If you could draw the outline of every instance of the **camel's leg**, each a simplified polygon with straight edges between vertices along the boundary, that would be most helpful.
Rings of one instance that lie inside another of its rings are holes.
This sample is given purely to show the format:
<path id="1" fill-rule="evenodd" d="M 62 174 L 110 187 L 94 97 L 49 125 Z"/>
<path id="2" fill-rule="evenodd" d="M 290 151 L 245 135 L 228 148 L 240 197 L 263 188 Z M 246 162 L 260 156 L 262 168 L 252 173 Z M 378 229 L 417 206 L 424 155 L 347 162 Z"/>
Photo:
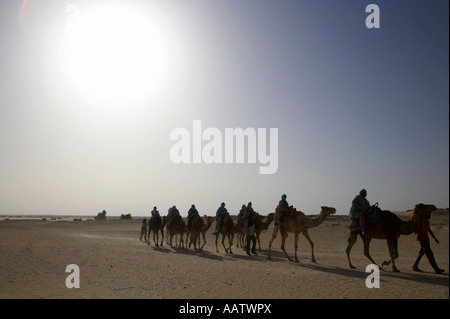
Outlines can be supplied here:
<path id="1" fill-rule="evenodd" d="M 154 235 L 153 239 L 156 247 L 158 247 L 159 237 L 159 235 L 157 231 L 154 231 L 153 234 Z M 155 239 L 156 236 L 156 241 Z"/>
<path id="2" fill-rule="evenodd" d="M 229 250 L 230 254 L 234 254 L 232 252 L 232 248 L 234 236 L 234 234 L 230 234 L 228 235 L 229 241 Z"/>
<path id="3" fill-rule="evenodd" d="M 186 243 L 190 243 L 188 244 L 188 248 L 190 248 L 192 244 L 192 236 L 191 232 L 187 232 L 186 235 Z"/>
<path id="4" fill-rule="evenodd" d="M 181 234 L 179 240 L 178 239 L 178 234 L 175 235 L 177 240 L 176 239 L 177 247 L 183 248 L 182 247 L 182 245 L 181 247 L 182 243 L 182 239 Z"/>
<path id="5" fill-rule="evenodd" d="M 271 240 L 269 242 L 268 259 L 271 260 L 270 251 L 271 253 L 271 248 L 273 241 L 276 237 L 278 232 L 278 228 L 275 228 L 273 231 Z"/>
<path id="6" fill-rule="evenodd" d="M 196 234 L 194 238 L 194 247 L 196 252 L 200 252 L 201 248 L 200 250 L 200 233 L 196 233 Z"/>
<path id="7" fill-rule="evenodd" d="M 185 242 L 183 238 L 183 235 L 185 234 L 180 234 L 180 244 L 183 250 L 184 248 L 187 252 L 188 248 L 187 245 L 187 241 Z"/>
<path id="8" fill-rule="evenodd" d="M 225 236 L 227 235 L 222 234 L 222 244 L 224 248 L 226 253 L 228 253 L 228 249 L 226 247 L 224 243 L 225 241 Z"/>
<path id="9" fill-rule="evenodd" d="M 288 255 L 285 249 L 285 242 L 288 234 L 286 233 L 288 232 L 281 232 L 282 240 L 281 248 L 285 255 L 288 259 L 289 261 L 293 261 Z"/>
<path id="10" fill-rule="evenodd" d="M 200 247 L 200 251 L 203 251 L 203 249 L 206 243 L 205 232 L 202 232 L 203 241 L 203 245 Z M 200 245 L 200 235 L 199 237 L 199 247 Z"/>
<path id="11" fill-rule="evenodd" d="M 311 261 L 314 262 L 316 262 L 314 254 L 314 244 L 310 238 L 308 232 L 306 231 L 308 230 L 302 232 L 302 233 L 308 241 L 310 244 L 312 253 L 312 257 Z"/>
<path id="12" fill-rule="evenodd" d="M 215 244 L 216 248 L 216 252 L 219 253 L 218 247 L 217 242 L 218 244 L 218 239 L 219 233 L 216 234 Z"/>
<path id="13" fill-rule="evenodd" d="M 260 237 L 258 233 L 256 236 L 257 238 L 259 249 L 260 252 L 262 252 L 260 242 Z"/>
<path id="14" fill-rule="evenodd" d="M 162 228 L 161 231 L 162 238 L 160 246 L 163 246 L 164 235 L 164 231 Z"/>
<path id="15" fill-rule="evenodd" d="M 356 242 L 358 237 L 358 233 L 356 232 L 350 232 L 348 239 L 348 245 L 346 249 L 346 254 L 348 259 L 349 265 L 350 269 L 354 269 L 357 268 L 353 266 L 350 259 L 350 252 L 353 246 Z"/>
<path id="16" fill-rule="evenodd" d="M 168 235 L 170 236 L 167 236 L 171 238 L 167 240 L 169 240 L 170 247 L 173 248 L 172 241 L 173 235 L 169 233 Z"/>
<path id="17" fill-rule="evenodd" d="M 370 246 L 371 238 L 364 238 L 363 236 L 364 250 L 364 255 L 374 264 L 378 266 L 371 256 L 369 250 L 370 250 Z"/>
<path id="18" fill-rule="evenodd" d="M 390 261 L 384 261 L 381 266 L 388 265 L 392 262 L 392 268 L 393 272 L 400 272 L 396 266 L 395 263 L 395 259 L 398 258 L 398 239 L 394 238 L 395 239 L 389 239 L 387 240 L 388 248 L 391 259 Z"/>
<path id="19" fill-rule="evenodd" d="M 199 252 L 198 248 L 197 247 L 198 238 L 196 237 L 199 237 L 197 233 L 195 233 L 195 236 L 192 232 L 191 234 L 191 243 L 193 243 L 195 252 Z"/>
<path id="20" fill-rule="evenodd" d="M 394 240 L 394 259 L 397 259 L 399 257 L 398 248 L 398 240 L 396 237 Z"/>
<path id="21" fill-rule="evenodd" d="M 150 236 L 151 230 L 149 228 L 147 235 L 147 240 L 148 238 L 147 242 L 149 246 L 150 244 Z"/>
<path id="22" fill-rule="evenodd" d="M 298 245 L 299 232 L 295 232 L 294 237 L 295 235 L 294 246 L 295 251 L 294 256 L 294 260 L 295 262 L 299 262 L 297 255 Z"/>

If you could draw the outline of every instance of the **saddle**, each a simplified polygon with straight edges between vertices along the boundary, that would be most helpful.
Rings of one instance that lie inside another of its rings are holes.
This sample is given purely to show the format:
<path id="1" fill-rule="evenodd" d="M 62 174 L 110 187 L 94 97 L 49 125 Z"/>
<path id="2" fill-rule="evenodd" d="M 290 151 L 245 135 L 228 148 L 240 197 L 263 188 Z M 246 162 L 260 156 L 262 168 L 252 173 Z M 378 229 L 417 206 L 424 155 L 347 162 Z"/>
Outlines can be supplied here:
<path id="1" fill-rule="evenodd" d="M 368 212 L 366 214 L 366 218 L 372 219 L 371 220 L 372 222 L 376 222 L 382 217 L 383 211 L 378 205 L 378 201 L 375 205 L 372 205 Z"/>

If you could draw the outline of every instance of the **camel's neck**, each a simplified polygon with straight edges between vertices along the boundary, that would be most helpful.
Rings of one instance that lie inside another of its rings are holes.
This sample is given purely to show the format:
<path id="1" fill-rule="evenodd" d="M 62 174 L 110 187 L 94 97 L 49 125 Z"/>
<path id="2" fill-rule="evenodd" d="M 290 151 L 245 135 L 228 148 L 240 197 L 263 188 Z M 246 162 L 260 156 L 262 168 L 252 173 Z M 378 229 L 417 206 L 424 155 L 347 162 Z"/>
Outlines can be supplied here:
<path id="1" fill-rule="evenodd" d="M 409 235 L 417 230 L 418 226 L 411 220 L 405 221 L 401 220 L 400 225 L 400 231 L 402 235 Z"/>
<path id="2" fill-rule="evenodd" d="M 315 227 L 320 225 L 326 218 L 327 217 L 323 214 L 320 214 L 319 216 L 312 218 L 310 218 L 306 217 L 306 226 L 309 228 Z"/>
<path id="3" fill-rule="evenodd" d="M 267 230 L 268 226 L 271 224 L 272 220 L 273 219 L 268 219 L 267 221 L 263 222 L 263 229 Z"/>

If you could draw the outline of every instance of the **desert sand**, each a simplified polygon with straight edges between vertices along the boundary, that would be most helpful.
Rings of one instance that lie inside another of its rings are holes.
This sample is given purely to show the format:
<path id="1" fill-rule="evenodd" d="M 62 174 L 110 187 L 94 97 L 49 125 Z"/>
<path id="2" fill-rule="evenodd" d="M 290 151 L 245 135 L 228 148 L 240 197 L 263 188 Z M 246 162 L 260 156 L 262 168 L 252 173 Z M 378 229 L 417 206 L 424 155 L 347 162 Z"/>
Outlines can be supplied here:
<path id="1" fill-rule="evenodd" d="M 318 227 L 310 229 L 309 234 L 315 245 L 316 263 L 311 262 L 311 249 L 305 238 L 300 234 L 298 251 L 300 262 L 294 263 L 287 260 L 281 250 L 281 236 L 277 236 L 272 247 L 272 260 L 267 259 L 268 244 L 272 233 L 273 222 L 261 237 L 262 252 L 250 257 L 234 241 L 233 254 L 226 254 L 219 241 L 219 253 L 216 252 L 213 234 L 214 223 L 207 233 L 207 242 L 202 253 L 195 253 L 193 248 L 185 251 L 178 247 L 171 248 L 164 238 L 164 247 L 159 247 L 139 240 L 141 219 L 125 220 L 118 219 L 102 221 L 87 220 L 77 221 L 52 220 L 0 219 L 0 298 L 6 299 L 41 298 L 90 298 L 211 299 L 347 299 L 449 299 L 449 221 L 448 212 L 443 214 L 432 215 L 431 228 L 441 243 L 437 244 L 431 239 L 431 243 L 438 265 L 446 270 L 443 274 L 435 274 L 425 256 L 420 263 L 423 273 L 412 272 L 412 266 L 419 251 L 419 245 L 414 234 L 400 237 L 397 265 L 401 273 L 394 273 L 389 265 L 380 272 L 380 288 L 367 289 L 365 268 L 370 262 L 363 254 L 362 242 L 359 238 L 352 251 L 352 262 L 358 269 L 349 269 L 345 251 L 350 220 L 344 216 L 332 216 Z M 66 267 L 70 264 L 77 264 L 80 270 L 80 289 L 70 289 L 66 287 Z M 385 240 L 372 240 L 371 255 L 378 264 L 389 258 Z M 285 248 L 291 257 L 294 253 L 293 234 L 289 234 Z M 406 220 L 409 213 L 402 213 L 402 218 Z"/>

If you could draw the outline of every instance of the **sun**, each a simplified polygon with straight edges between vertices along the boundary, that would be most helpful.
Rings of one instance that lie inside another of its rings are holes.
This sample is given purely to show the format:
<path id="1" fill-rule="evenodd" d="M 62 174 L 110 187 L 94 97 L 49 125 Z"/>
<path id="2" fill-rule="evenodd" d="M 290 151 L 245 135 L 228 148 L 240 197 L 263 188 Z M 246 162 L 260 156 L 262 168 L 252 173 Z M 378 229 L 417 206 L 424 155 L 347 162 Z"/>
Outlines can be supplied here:
<path id="1" fill-rule="evenodd" d="M 62 71 L 67 82 L 72 89 L 85 98 L 95 101 L 111 104 L 137 102 L 143 99 L 156 90 L 162 82 L 168 66 L 166 47 L 164 35 L 154 19 L 138 8 L 123 4 L 104 4 L 85 8 L 72 5 L 67 7 L 67 14 L 66 27 L 60 48 L 59 58 Z"/>

